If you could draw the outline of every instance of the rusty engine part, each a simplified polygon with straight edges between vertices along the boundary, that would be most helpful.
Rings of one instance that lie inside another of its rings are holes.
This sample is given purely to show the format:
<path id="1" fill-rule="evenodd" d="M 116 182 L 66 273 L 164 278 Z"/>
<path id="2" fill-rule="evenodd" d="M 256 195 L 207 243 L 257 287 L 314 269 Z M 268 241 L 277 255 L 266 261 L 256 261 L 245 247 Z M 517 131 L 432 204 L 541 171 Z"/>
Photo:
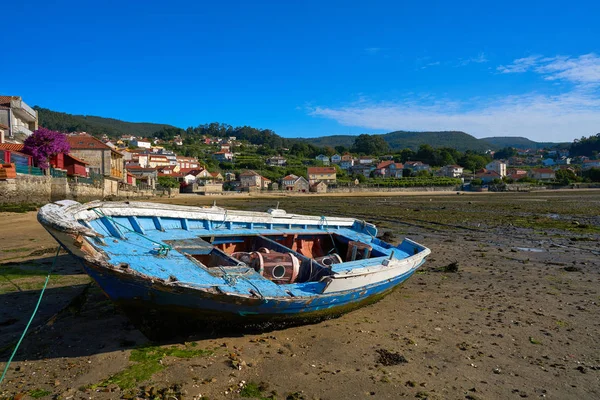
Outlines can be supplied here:
<path id="1" fill-rule="evenodd" d="M 332 268 L 332 265 L 342 263 L 343 261 L 340 256 L 336 253 L 332 253 L 325 256 L 319 257 L 314 259 L 315 261 L 316 262 L 328 268 Z"/>
<path id="2" fill-rule="evenodd" d="M 262 248 L 257 251 L 248 253 L 244 252 L 237 252 L 232 254 L 233 257 L 243 262 L 266 278 L 278 284 L 289 284 L 294 283 L 298 275 L 300 267 L 300 262 L 296 256 L 290 253 L 281 253 L 272 251 L 265 248 Z"/>

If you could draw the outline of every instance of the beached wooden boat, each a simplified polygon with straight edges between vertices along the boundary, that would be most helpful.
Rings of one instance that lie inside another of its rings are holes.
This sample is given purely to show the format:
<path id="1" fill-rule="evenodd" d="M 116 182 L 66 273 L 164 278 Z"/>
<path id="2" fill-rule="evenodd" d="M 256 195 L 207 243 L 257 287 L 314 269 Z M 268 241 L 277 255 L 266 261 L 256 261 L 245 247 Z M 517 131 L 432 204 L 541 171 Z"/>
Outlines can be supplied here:
<path id="1" fill-rule="evenodd" d="M 221 323 L 249 326 L 276 326 L 283 323 L 312 321 L 332 317 L 380 299 L 413 274 L 430 253 L 429 249 L 408 239 L 396 247 L 377 238 L 375 225 L 350 218 L 309 216 L 290 214 L 280 209 L 272 209 L 265 213 L 229 210 L 218 207 L 191 207 L 138 202 L 91 202 L 85 204 L 64 200 L 41 207 L 37 219 L 59 243 L 81 262 L 86 271 L 110 298 L 149 336 L 167 335 Z"/>

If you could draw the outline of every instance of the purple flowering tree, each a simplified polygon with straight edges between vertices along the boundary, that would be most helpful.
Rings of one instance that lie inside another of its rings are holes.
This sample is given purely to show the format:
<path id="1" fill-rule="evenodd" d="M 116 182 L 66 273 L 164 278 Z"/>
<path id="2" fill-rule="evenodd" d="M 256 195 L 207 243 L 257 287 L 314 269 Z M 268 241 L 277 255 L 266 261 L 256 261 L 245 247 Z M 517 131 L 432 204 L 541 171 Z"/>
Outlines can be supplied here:
<path id="1" fill-rule="evenodd" d="M 69 153 L 70 147 L 66 135 L 59 132 L 44 128 L 39 128 L 30 136 L 24 141 L 24 153 L 31 155 L 38 166 L 43 169 L 47 169 L 49 166 L 49 161 L 51 157 L 61 153 Z"/>

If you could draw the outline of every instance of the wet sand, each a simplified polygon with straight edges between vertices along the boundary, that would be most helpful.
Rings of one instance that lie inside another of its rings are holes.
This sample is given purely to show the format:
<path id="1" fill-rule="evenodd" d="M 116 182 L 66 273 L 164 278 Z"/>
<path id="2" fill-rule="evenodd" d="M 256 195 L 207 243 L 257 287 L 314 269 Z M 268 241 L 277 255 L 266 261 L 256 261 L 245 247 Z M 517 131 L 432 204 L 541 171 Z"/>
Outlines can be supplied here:
<path id="1" fill-rule="evenodd" d="M 600 399 L 600 308 L 600 191 L 563 191 L 557 192 L 436 196 L 431 193 L 409 196 L 400 195 L 268 198 L 216 198 L 219 206 L 262 211 L 277 204 L 289 212 L 352 216 L 377 223 L 380 230 L 393 233 L 396 242 L 407 236 L 433 249 L 425 266 L 402 286 L 380 302 L 329 321 L 257 334 L 210 334 L 153 346 L 119 313 L 68 255 L 61 254 L 38 314 L 0 389 L 0 398 L 24 394 L 69 399 L 158 398 L 170 398 L 186 398 L 234 399 L 251 395 L 256 398 L 299 399 L 393 398 L 468 399 L 540 398 L 573 399 Z M 0 213 L 0 369 L 5 363 L 33 308 L 57 245 L 30 214 Z M 212 205 L 213 198 L 182 196 L 159 201 L 193 205 Z M 443 271 L 452 261 L 458 264 L 458 272 Z"/>

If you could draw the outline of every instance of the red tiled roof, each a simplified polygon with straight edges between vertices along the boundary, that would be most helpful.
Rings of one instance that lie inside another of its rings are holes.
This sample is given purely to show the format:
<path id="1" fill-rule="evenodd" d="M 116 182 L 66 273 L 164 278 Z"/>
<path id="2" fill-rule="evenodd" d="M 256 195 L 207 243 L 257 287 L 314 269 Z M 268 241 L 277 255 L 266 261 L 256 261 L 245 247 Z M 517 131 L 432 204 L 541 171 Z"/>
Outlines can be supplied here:
<path id="1" fill-rule="evenodd" d="M 0 105 L 10 105 L 11 99 L 14 97 L 12 96 L 0 96 Z"/>
<path id="2" fill-rule="evenodd" d="M 308 170 L 308 174 L 332 174 L 336 173 L 336 169 L 333 167 L 310 167 L 306 170 Z"/>
<path id="3" fill-rule="evenodd" d="M 540 168 L 538 169 L 532 169 L 533 172 L 542 173 L 554 173 L 554 170 L 547 168 Z"/>
<path id="4" fill-rule="evenodd" d="M 496 171 L 487 171 L 487 170 L 484 172 L 478 173 L 477 172 L 476 177 L 485 177 L 489 176 L 494 177 L 500 177 L 500 173 L 499 175 Z"/>
<path id="5" fill-rule="evenodd" d="M 284 181 L 296 180 L 298 177 L 292 174 L 287 176 L 282 179 Z"/>
<path id="6" fill-rule="evenodd" d="M 24 146 L 25 145 L 21 144 L 3 143 L 1 144 L 0 145 L 0 149 L 3 150 L 13 151 L 22 152 L 24 148 Z"/>
<path id="7" fill-rule="evenodd" d="M 182 175 L 186 175 L 190 174 L 196 176 L 204 171 L 204 169 L 202 168 L 182 168 L 181 167 L 180 172 Z"/>
<path id="8" fill-rule="evenodd" d="M 112 149 L 101 141 L 89 135 L 72 135 L 66 137 L 70 145 L 71 149 L 82 149 L 90 150 L 88 149 L 114 150 Z"/>
<path id="9" fill-rule="evenodd" d="M 70 158 L 76 161 L 77 162 L 87 165 L 89 165 L 90 164 L 83 160 L 73 156 L 74 155 L 69 154 L 65 154 L 65 156 Z"/>
<path id="10" fill-rule="evenodd" d="M 243 176 L 259 176 L 261 175 L 252 170 L 248 170 L 241 173 L 240 172 L 240 177 Z"/>
<path id="11" fill-rule="evenodd" d="M 389 166 L 395 162 L 392 161 L 384 161 L 377 164 L 376 169 L 380 169 L 385 168 Z"/>

